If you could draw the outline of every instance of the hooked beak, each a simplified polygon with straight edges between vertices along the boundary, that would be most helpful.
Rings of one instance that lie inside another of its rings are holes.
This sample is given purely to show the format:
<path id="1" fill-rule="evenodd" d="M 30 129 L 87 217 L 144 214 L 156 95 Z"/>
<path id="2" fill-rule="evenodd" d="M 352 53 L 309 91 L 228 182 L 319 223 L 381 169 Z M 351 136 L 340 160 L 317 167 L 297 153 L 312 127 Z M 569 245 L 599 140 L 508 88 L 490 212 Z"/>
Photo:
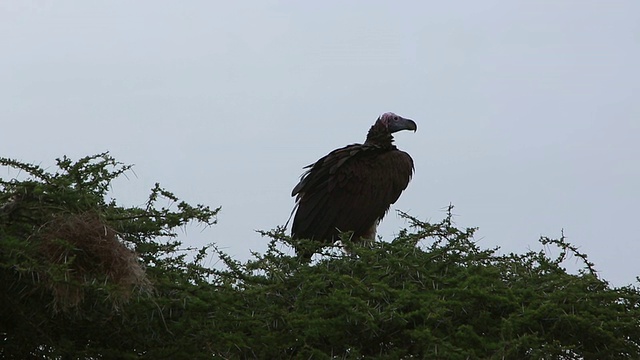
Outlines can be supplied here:
<path id="1" fill-rule="evenodd" d="M 398 119 L 394 121 L 389 124 L 389 131 L 392 133 L 399 131 L 406 130 L 413 130 L 415 133 L 417 130 L 417 125 L 414 120 L 398 117 Z"/>

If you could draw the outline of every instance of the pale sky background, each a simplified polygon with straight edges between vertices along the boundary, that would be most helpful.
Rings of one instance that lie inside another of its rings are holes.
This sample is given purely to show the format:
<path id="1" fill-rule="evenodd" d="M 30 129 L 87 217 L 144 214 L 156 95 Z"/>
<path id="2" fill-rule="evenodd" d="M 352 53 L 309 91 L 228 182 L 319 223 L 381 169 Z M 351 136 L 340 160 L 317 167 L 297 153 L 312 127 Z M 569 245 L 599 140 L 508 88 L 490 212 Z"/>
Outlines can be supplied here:
<path id="1" fill-rule="evenodd" d="M 500 246 L 504 252 L 539 250 L 538 236 L 559 237 L 563 228 L 568 240 L 587 253 L 605 278 L 615 285 L 631 284 L 640 272 L 639 191 L 640 177 L 640 1 L 340 1 L 53 1 L 1 0 L 0 11 L 0 155 L 49 167 L 64 154 L 75 159 L 107 150 L 121 162 L 135 164 L 135 174 L 114 184 L 114 195 L 123 205 L 142 205 L 156 180 L 186 201 L 223 207 L 218 225 L 205 230 L 191 229 L 181 238 L 188 246 L 214 242 L 238 259 L 248 259 L 250 250 L 264 251 L 267 243 L 253 229 L 271 229 L 286 222 L 295 201 L 289 195 L 305 166 L 337 147 L 364 140 L 368 128 L 382 112 L 392 111 L 418 122 L 418 132 L 397 133 L 396 145 L 412 155 L 417 169 L 413 180 L 380 227 L 379 232 L 387 241 L 406 223 L 394 213 L 397 208 L 422 219 L 439 221 L 449 203 L 455 204 L 458 226 L 480 226 L 477 239 L 483 247 Z"/>

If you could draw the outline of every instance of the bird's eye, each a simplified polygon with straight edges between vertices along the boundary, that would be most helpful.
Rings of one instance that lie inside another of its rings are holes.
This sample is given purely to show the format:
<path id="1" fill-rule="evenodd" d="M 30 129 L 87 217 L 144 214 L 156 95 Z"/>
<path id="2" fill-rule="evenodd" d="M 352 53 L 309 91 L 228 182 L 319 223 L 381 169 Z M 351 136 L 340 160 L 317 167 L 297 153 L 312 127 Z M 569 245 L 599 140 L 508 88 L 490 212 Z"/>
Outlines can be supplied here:
<path id="1" fill-rule="evenodd" d="M 399 120 L 399 117 L 398 116 L 394 116 L 393 119 L 395 121 Z"/>

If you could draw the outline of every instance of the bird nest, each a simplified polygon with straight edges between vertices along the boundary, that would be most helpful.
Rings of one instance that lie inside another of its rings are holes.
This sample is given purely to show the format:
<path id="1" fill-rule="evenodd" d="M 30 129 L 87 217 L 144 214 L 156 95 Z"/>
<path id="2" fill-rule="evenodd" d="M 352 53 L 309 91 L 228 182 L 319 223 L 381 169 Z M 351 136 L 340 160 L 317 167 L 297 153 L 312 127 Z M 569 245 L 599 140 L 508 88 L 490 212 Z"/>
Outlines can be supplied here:
<path id="1" fill-rule="evenodd" d="M 74 214 L 56 215 L 35 234 L 39 254 L 49 266 L 42 279 L 52 292 L 54 309 L 65 309 L 77 306 L 85 299 L 86 289 L 91 288 L 105 291 L 110 302 L 116 307 L 127 301 L 136 290 L 150 291 L 151 287 L 136 253 L 121 242 L 116 231 L 108 225 L 95 213 Z"/>

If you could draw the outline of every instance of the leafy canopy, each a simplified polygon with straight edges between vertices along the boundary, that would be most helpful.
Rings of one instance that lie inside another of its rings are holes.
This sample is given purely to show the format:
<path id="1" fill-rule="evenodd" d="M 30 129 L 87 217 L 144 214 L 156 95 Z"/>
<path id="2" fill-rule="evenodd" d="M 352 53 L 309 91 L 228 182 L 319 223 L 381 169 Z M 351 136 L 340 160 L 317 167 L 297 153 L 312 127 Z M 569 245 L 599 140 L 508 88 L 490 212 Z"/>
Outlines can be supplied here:
<path id="1" fill-rule="evenodd" d="M 177 230 L 192 222 L 213 226 L 220 208 L 186 204 L 156 183 L 144 206 L 125 207 L 107 199 L 112 181 L 131 169 L 104 153 L 73 161 L 66 157 L 57 160 L 57 172 L 50 173 L 38 166 L 0 157 L 0 165 L 22 171 L 21 179 L 0 179 L 0 353 L 3 358 L 90 359 L 132 358 L 169 359 L 248 358 L 323 358 L 558 359 L 606 359 L 640 357 L 640 292 L 633 286 L 614 288 L 596 274 L 593 264 L 562 237 L 558 239 L 542 238 L 541 245 L 558 247 L 560 255 L 554 259 L 541 250 L 518 254 L 501 254 L 495 249 L 483 249 L 473 241 L 474 229 L 458 229 L 452 222 L 451 211 L 438 223 L 425 222 L 403 213 L 410 225 L 393 240 L 358 247 L 344 234 L 342 247 L 329 247 L 309 265 L 288 254 L 292 241 L 281 228 L 260 232 L 268 241 L 268 249 L 246 262 L 237 261 L 212 245 L 185 252 Z M 575 274 L 567 272 L 561 264 L 571 254 L 583 260 L 584 268 Z M 222 261 L 218 267 L 204 267 L 204 260 L 213 253 Z"/>

